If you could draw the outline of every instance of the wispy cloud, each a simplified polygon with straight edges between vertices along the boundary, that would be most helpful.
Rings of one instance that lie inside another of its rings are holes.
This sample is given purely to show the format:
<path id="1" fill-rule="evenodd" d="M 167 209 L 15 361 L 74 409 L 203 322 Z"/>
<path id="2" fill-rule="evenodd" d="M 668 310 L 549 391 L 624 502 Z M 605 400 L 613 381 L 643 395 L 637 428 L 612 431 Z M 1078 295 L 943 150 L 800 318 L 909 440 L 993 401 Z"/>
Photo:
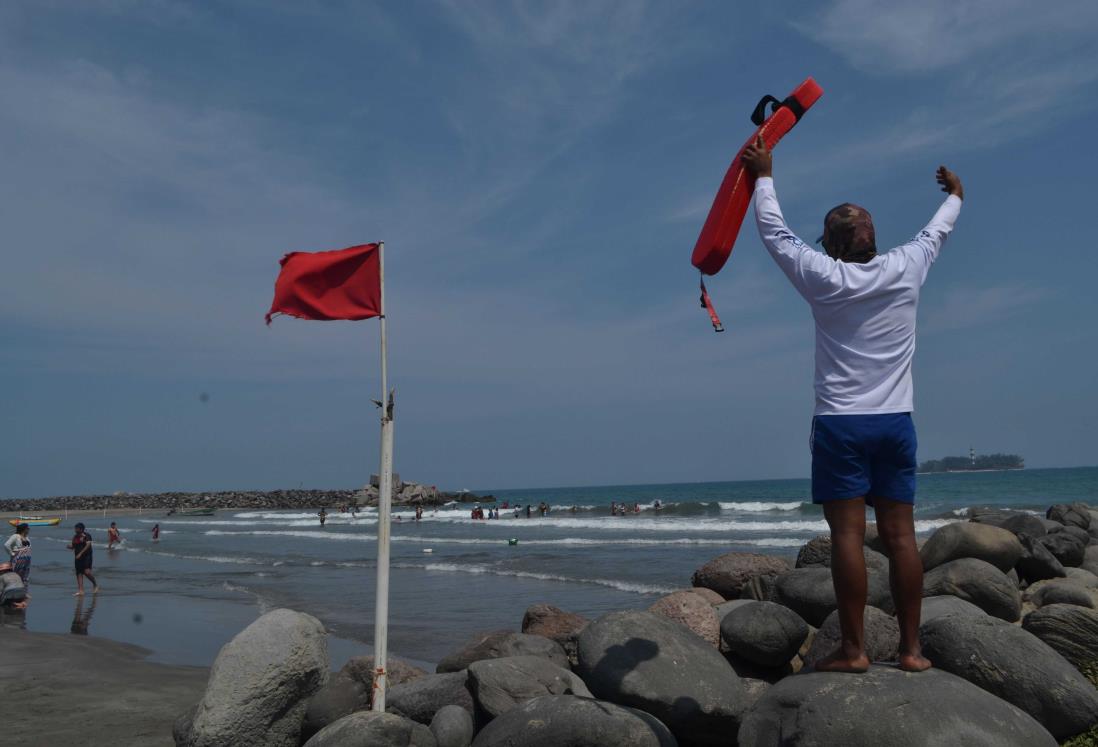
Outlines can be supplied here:
<path id="1" fill-rule="evenodd" d="M 944 154 L 990 148 L 1047 130 L 1071 116 L 1096 108 L 1094 90 L 1098 74 L 1098 4 L 1077 0 L 1061 3 L 1052 8 L 1018 0 L 938 0 L 914 4 L 889 3 L 884 0 L 836 0 L 808 19 L 792 22 L 799 32 L 828 48 L 872 79 L 894 79 L 907 86 L 918 80 L 924 86 L 920 95 L 911 99 L 911 108 L 878 134 L 838 144 L 830 152 L 801 164 L 802 168 L 829 168 L 854 158 L 878 168 L 932 151 Z"/>
<path id="2" fill-rule="evenodd" d="M 1012 58 L 1025 58 L 1043 48 L 1050 57 L 1067 45 L 1086 43 L 1091 47 L 1098 24 L 1098 5 L 1088 0 L 1067 0 L 1048 6 L 1022 0 L 929 0 L 917 3 L 897 3 L 886 0 L 835 0 L 809 18 L 792 22 L 794 27 L 809 37 L 828 47 L 865 72 L 880 75 L 899 73 L 932 73 L 990 57 L 1000 61 Z"/>
<path id="3" fill-rule="evenodd" d="M 956 288 L 949 291 L 941 302 L 932 305 L 928 303 L 923 303 L 923 318 L 920 324 L 921 331 L 930 334 L 977 328 L 989 325 L 1000 324 L 1020 314 L 1032 312 L 1032 306 L 1047 298 L 1049 293 L 1046 289 L 1015 285 L 999 285 L 1001 286 Z"/>

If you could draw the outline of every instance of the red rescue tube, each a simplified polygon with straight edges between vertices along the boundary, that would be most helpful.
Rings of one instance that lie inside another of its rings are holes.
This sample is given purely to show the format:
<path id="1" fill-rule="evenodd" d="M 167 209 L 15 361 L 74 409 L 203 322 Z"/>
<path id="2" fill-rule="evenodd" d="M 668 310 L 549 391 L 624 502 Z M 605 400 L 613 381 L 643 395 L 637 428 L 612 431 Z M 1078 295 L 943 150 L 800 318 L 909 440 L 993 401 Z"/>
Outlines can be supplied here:
<path id="1" fill-rule="evenodd" d="M 808 78 L 794 90 L 786 100 L 781 102 L 768 96 L 761 101 L 752 119 L 759 126 L 736 155 L 726 174 L 704 224 L 692 254 L 692 264 L 705 275 L 714 275 L 722 268 L 730 255 L 752 196 L 755 182 L 754 176 L 744 167 L 741 158 L 746 147 L 755 141 L 756 135 L 761 135 L 768 148 L 773 148 L 794 126 L 803 114 L 821 97 L 823 90 L 812 78 Z M 767 102 L 774 102 L 775 111 L 768 119 L 762 120 Z"/>

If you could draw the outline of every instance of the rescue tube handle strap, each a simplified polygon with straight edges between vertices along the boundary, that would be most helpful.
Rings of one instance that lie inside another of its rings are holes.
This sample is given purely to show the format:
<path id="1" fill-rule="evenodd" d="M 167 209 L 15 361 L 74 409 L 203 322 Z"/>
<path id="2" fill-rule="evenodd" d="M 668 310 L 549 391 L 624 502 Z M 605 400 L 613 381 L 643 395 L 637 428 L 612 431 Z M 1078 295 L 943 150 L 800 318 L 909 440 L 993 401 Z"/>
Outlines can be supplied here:
<path id="1" fill-rule="evenodd" d="M 785 107 L 789 109 L 798 122 L 806 110 L 795 97 L 791 95 L 784 100 L 779 100 L 771 95 L 767 95 L 762 97 L 750 116 L 751 122 L 757 126 L 761 126 L 766 118 L 766 108 L 767 104 L 772 104 L 772 113 L 777 111 L 781 107 Z"/>
<path id="2" fill-rule="evenodd" d="M 700 279 L 700 284 L 701 296 L 700 300 L 702 308 L 706 309 L 709 315 L 715 332 L 723 332 L 724 328 L 712 303 L 704 283 L 704 274 Z"/>

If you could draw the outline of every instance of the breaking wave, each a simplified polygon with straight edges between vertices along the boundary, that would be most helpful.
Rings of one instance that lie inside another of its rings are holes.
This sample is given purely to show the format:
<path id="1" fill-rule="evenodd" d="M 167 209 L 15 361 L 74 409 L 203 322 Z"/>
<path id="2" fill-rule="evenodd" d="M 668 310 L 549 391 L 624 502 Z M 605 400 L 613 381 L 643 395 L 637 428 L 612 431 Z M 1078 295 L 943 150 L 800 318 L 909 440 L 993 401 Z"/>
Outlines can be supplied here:
<path id="1" fill-rule="evenodd" d="M 706 539 L 702 538 L 610 538 L 567 537 L 555 539 L 542 539 L 520 540 L 521 546 L 722 546 L 737 544 L 770 547 L 798 547 L 804 543 L 802 539 L 786 538 Z M 364 533 L 341 533 L 317 531 L 267 530 L 237 531 L 209 530 L 203 534 L 215 536 L 231 536 L 235 535 L 295 537 L 305 539 L 364 542 L 375 542 L 376 536 Z M 391 542 L 442 545 L 466 545 L 499 546 L 506 543 L 505 539 L 466 538 L 393 535 Z"/>
<path id="2" fill-rule="evenodd" d="M 803 503 L 799 501 L 789 502 L 725 502 L 721 501 L 718 504 L 722 510 L 730 511 L 751 512 L 782 511 L 789 511 L 801 509 Z"/>
<path id="3" fill-rule="evenodd" d="M 431 563 L 424 564 L 395 563 L 393 567 L 416 568 L 433 571 L 505 576 L 563 583 L 596 585 L 639 594 L 666 594 L 677 590 L 676 588 L 664 586 L 638 583 L 613 579 L 589 578 L 580 578 L 518 570 L 494 568 L 486 565 L 475 564 Z"/>

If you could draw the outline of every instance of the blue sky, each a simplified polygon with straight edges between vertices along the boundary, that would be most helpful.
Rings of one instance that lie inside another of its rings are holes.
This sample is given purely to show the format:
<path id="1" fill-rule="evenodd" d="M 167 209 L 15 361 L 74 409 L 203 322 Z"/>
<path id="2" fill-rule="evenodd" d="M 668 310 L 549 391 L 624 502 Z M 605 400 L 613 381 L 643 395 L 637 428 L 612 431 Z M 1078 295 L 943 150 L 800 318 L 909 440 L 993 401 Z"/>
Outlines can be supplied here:
<path id="1" fill-rule="evenodd" d="M 808 475 L 813 333 L 809 311 L 766 255 L 748 218 L 731 261 L 709 286 L 729 331 L 715 336 L 698 304 L 690 251 L 728 161 L 752 129 L 747 116 L 762 93 L 783 96 L 810 74 L 826 95 L 776 151 L 776 184 L 789 223 L 811 240 L 828 208 L 849 199 L 873 211 L 881 245 L 896 245 L 923 226 L 940 202 L 932 172 L 945 162 L 964 179 L 967 200 L 960 222 L 923 291 L 916 369 L 916 416 L 923 459 L 976 450 L 1022 452 L 1031 467 L 1094 464 L 1098 437 L 1098 246 L 1092 236 L 1098 178 L 1098 4 L 1067 1 L 1048 8 L 1017 0 L 749 4 L 715 3 L 282 3 L 52 2 L 0 4 L 0 228 L 4 261 L 0 299 L 0 497 L 146 490 L 354 486 L 377 469 L 377 323 L 263 322 L 282 253 L 386 240 L 392 383 L 397 387 L 396 467 L 404 476 L 451 489 L 802 477 Z"/>

